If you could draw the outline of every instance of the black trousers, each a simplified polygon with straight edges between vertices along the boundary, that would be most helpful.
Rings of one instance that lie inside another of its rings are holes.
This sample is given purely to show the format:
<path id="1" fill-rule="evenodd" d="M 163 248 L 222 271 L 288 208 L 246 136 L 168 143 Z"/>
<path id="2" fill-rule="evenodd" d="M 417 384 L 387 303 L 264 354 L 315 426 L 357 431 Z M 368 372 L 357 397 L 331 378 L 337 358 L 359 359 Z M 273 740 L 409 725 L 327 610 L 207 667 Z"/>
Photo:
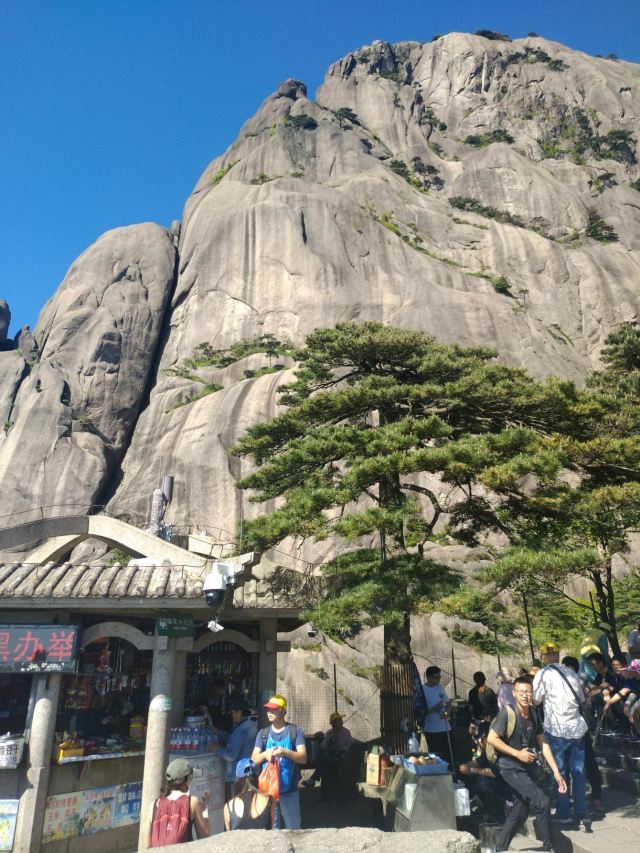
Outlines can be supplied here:
<path id="1" fill-rule="evenodd" d="M 550 810 L 549 799 L 539 786 L 524 764 L 522 768 L 500 767 L 502 778 L 509 788 L 515 804 L 509 813 L 496 841 L 496 851 L 507 851 L 519 827 L 527 818 L 530 812 L 536 818 L 538 839 L 543 842 L 543 849 L 547 850 L 551 849 Z"/>
<path id="2" fill-rule="evenodd" d="M 500 822 L 504 819 L 504 811 L 505 799 L 509 790 L 504 784 L 500 777 L 492 777 L 481 775 L 464 776 L 464 782 L 469 788 L 472 794 L 476 796 L 482 805 L 483 812 Z"/>
<path id="3" fill-rule="evenodd" d="M 591 736 L 588 731 L 584 736 L 585 750 L 585 774 L 591 788 L 591 797 L 600 801 L 602 797 L 602 778 L 600 770 L 595 758 Z"/>
<path id="4" fill-rule="evenodd" d="M 428 746 L 430 752 L 435 754 L 450 765 L 451 761 L 449 750 L 449 742 L 446 732 L 425 732 Z"/>

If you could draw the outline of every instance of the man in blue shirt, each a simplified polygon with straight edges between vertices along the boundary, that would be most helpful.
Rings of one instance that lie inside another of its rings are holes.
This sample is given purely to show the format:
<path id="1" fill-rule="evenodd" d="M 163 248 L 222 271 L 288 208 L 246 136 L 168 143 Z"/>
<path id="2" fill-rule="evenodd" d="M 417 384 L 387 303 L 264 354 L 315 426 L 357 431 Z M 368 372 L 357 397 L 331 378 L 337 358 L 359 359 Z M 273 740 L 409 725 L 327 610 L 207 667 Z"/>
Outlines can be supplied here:
<path id="1" fill-rule="evenodd" d="M 249 758 L 252 752 L 257 730 L 255 721 L 250 718 L 250 708 L 246 699 L 237 699 L 229 707 L 232 719 L 232 729 L 226 746 L 214 745 L 213 749 L 225 762 L 225 776 L 227 799 L 234 794 L 232 790 L 235 779 L 236 763 L 243 758 Z"/>
<path id="2" fill-rule="evenodd" d="M 257 766 L 276 758 L 280 765 L 280 796 L 277 805 L 273 829 L 279 829 L 283 819 L 287 829 L 300 829 L 301 825 L 299 794 L 300 766 L 306 765 L 307 757 L 304 732 L 299 726 L 285 723 L 287 701 L 282 695 L 273 695 L 265 705 L 269 726 L 257 734 L 251 759 Z"/>

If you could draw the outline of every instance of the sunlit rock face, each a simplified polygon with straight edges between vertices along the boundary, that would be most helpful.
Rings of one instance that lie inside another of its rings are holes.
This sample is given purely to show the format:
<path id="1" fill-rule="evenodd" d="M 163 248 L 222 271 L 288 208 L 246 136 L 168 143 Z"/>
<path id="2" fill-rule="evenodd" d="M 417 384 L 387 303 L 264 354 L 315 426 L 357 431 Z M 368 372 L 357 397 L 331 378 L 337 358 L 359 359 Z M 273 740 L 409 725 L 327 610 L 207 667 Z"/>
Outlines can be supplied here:
<path id="1" fill-rule="evenodd" d="M 5 427 L 0 437 L 0 515 L 23 513 L 15 521 L 31 519 L 35 507 L 49 507 L 48 512 L 81 513 L 103 498 L 105 485 L 117 474 L 119 462 L 128 445 L 153 371 L 165 310 L 174 278 L 176 251 L 172 235 L 156 224 L 145 224 L 109 231 L 76 260 L 57 292 L 42 310 L 34 335 L 35 343 L 30 349 L 0 352 L 1 391 L 0 407 Z"/>
<path id="2" fill-rule="evenodd" d="M 243 467 L 226 452 L 247 425 L 275 414 L 287 370 L 251 378 L 251 373 L 274 362 L 258 354 L 226 368 L 184 366 L 200 343 L 223 349 L 243 338 L 267 334 L 299 344 L 310 330 L 342 321 L 373 319 L 426 332 L 445 342 L 492 346 L 503 360 L 541 375 L 556 374 L 581 382 L 596 365 L 605 336 L 620 322 L 637 318 L 639 305 L 640 191 L 635 133 L 640 112 L 640 69 L 637 65 L 590 57 L 537 37 L 507 42 L 453 33 L 426 44 L 373 42 L 333 64 L 313 101 L 300 81 L 285 80 L 241 129 L 236 141 L 207 167 L 186 203 L 182 223 L 168 230 L 149 224 L 110 231 L 80 257 L 37 322 L 35 355 L 0 351 L 1 407 L 9 427 L 0 434 L 0 470 L 9 486 L 0 497 L 5 512 L 58 503 L 109 502 L 113 511 L 146 513 L 161 474 L 172 473 L 177 482 L 167 520 L 235 531 L 241 520 L 261 510 L 237 494 L 233 484 Z M 331 543 L 310 548 L 305 555 L 321 559 Z"/>

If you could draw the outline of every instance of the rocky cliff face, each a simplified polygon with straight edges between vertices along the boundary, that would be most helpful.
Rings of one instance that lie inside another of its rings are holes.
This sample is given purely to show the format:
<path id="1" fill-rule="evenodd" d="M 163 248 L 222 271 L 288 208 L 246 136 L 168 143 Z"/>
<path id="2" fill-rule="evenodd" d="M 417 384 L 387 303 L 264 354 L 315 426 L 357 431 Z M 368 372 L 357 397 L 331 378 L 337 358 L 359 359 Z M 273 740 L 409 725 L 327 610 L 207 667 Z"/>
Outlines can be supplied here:
<path id="1" fill-rule="evenodd" d="M 619 322 L 637 317 L 639 302 L 640 197 L 634 133 L 640 111 L 640 69 L 630 64 L 594 59 L 540 39 L 506 43 L 456 33 L 429 44 L 373 44 L 350 55 L 331 67 L 314 103 L 307 98 L 304 85 L 291 80 L 265 101 L 227 152 L 208 166 L 186 204 L 179 245 L 179 268 L 156 380 L 123 462 L 124 478 L 113 500 L 118 507 L 143 508 L 162 469 L 176 475 L 177 493 L 172 510 L 178 522 L 197 517 L 232 531 L 239 521 L 240 505 L 232 484 L 238 471 L 226 451 L 248 422 L 274 414 L 277 404 L 278 375 L 246 380 L 240 366 L 200 373 L 200 380 L 224 385 L 224 389 L 177 408 L 172 407 L 202 392 L 202 384 L 165 373 L 180 366 L 203 340 L 220 349 L 246 336 L 268 333 L 299 342 L 310 329 L 352 319 L 372 319 L 423 330 L 445 341 L 494 346 L 503 358 L 540 374 L 554 373 L 580 380 L 596 365 L 603 338 Z"/>
<path id="2" fill-rule="evenodd" d="M 241 503 L 232 485 L 240 470 L 226 451 L 247 424 L 275 413 L 281 373 L 246 379 L 244 371 L 268 365 L 260 355 L 227 368 L 183 368 L 201 342 L 222 349 L 245 337 L 267 333 L 299 343 L 311 329 L 353 319 L 373 319 L 425 331 L 448 343 L 493 345 L 504 359 L 540 374 L 554 373 L 580 381 L 596 365 L 602 341 L 615 324 L 637 318 L 639 302 L 640 196 L 635 132 L 640 111 L 640 67 L 587 56 L 535 37 L 509 43 L 453 33 L 428 44 L 374 42 L 332 65 L 313 103 L 303 83 L 287 81 L 268 97 L 228 151 L 208 166 L 186 203 L 183 222 L 170 232 L 150 224 L 110 231 L 80 257 L 41 315 L 29 347 L 0 352 L 1 476 L 0 515 L 57 503 L 111 503 L 114 509 L 145 512 L 162 472 L 177 477 L 172 519 L 235 530 L 241 514 L 258 511 Z"/>
<path id="3" fill-rule="evenodd" d="M 225 368 L 187 361 L 202 343 L 219 350 L 247 337 L 267 334 L 299 344 L 310 330 L 348 320 L 371 319 L 428 332 L 443 341 L 494 346 L 503 359 L 540 375 L 552 373 L 580 381 L 596 366 L 604 338 L 619 322 L 637 319 L 640 306 L 640 172 L 636 134 L 640 112 L 640 66 L 593 58 L 536 37 L 509 43 L 453 33 L 428 44 L 374 42 L 332 65 L 314 103 L 301 82 L 287 80 L 246 123 L 234 144 L 207 167 L 187 201 L 182 222 L 168 230 L 149 223 L 106 233 L 78 259 L 44 310 L 32 335 L 25 329 L 13 345 L 5 339 L 9 308 L 0 302 L 0 516 L 32 517 L 34 508 L 108 503 L 113 511 L 148 515 L 152 492 L 164 472 L 177 478 L 167 521 L 235 531 L 241 519 L 259 511 L 234 490 L 241 469 L 226 451 L 248 424 L 275 414 L 283 372 L 252 376 L 271 361 L 256 354 Z M 307 550 L 308 559 L 321 558 L 325 544 Z M 297 684 L 303 668 L 287 667 Z M 436 644 L 425 622 L 423 640 Z M 469 673 L 483 661 L 469 658 Z"/>

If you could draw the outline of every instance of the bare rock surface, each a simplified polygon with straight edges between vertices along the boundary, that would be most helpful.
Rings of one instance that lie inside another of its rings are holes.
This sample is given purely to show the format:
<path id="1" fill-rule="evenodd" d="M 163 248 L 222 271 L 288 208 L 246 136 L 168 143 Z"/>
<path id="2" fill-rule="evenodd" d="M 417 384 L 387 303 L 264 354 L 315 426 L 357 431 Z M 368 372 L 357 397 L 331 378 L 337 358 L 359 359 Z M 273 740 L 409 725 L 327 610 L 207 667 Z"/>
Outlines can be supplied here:
<path id="1" fill-rule="evenodd" d="M 360 853 L 366 851 L 385 853 L 403 853 L 427 849 L 432 853 L 477 853 L 480 849 L 479 842 L 469 833 L 452 830 L 437 830 L 426 832 L 386 833 L 376 829 L 355 827 L 340 829 L 328 829 L 269 832 L 262 830 L 250 830 L 226 833 L 207 839 L 158 849 L 180 853 L 205 851 L 214 849 L 223 853 L 253 853 L 257 849 L 269 853 L 337 853 Z"/>
<path id="2" fill-rule="evenodd" d="M 4 486 L 0 499 L 0 514 L 23 513 L 16 520 L 28 520 L 24 514 L 41 507 L 73 507 L 80 512 L 100 500 L 101 488 L 117 473 L 119 460 L 129 443 L 151 373 L 173 279 L 176 253 L 170 233 L 153 223 L 107 232 L 73 264 L 60 288 L 43 309 L 34 333 L 37 355 L 20 351 L 1 353 L 0 369 L 5 371 L 0 404 L 10 427 L 0 438 L 0 477 Z"/>
<path id="3" fill-rule="evenodd" d="M 299 344 L 315 328 L 351 320 L 373 320 L 424 331 L 444 342 L 494 347 L 502 360 L 542 376 L 554 374 L 580 382 L 597 366 L 604 339 L 619 324 L 640 315 L 640 172 L 637 133 L 640 110 L 640 66 L 591 57 L 537 37 L 505 43 L 455 32 L 432 42 L 374 43 L 354 51 L 331 66 L 314 102 L 301 81 L 285 80 L 244 125 L 235 143 L 208 165 L 185 204 L 183 219 L 166 229 L 150 223 L 109 231 L 78 259 L 40 317 L 28 350 L 0 352 L 0 481 L 0 516 L 76 503 L 76 510 L 107 501 L 113 513 L 147 516 L 152 493 L 163 473 L 175 476 L 174 498 L 165 519 L 178 525 L 236 532 L 243 520 L 265 510 L 234 489 L 247 464 L 229 457 L 228 450 L 248 426 L 278 413 L 278 387 L 290 378 L 290 360 L 279 373 L 255 374 L 273 366 L 266 356 L 254 355 L 223 369 L 189 362 L 200 343 L 223 350 L 245 337 L 267 334 Z M 451 653 L 445 625 L 434 618 L 415 624 L 416 649 L 440 662 Z M 334 543 L 309 544 L 290 558 L 319 562 L 334 552 Z M 374 665 L 381 638 L 372 632 L 361 639 L 362 666 Z M 360 698 L 370 682 L 351 672 L 347 688 Z M 468 667 L 489 668 L 489 662 L 468 653 Z M 299 673 L 304 672 L 303 649 L 291 652 Z M 447 556 L 472 570 L 466 554 Z M 346 680 L 350 660 L 338 658 Z M 359 720 L 364 736 L 370 721 Z"/>
<path id="4" fill-rule="evenodd" d="M 157 380 L 123 463 L 124 478 L 112 506 L 145 511 L 153 485 L 162 471 L 148 460 L 154 456 L 176 477 L 177 493 L 170 510 L 177 525 L 196 519 L 230 531 L 259 510 L 233 489 L 242 466 L 226 452 L 249 423 L 276 414 L 282 374 L 244 379 L 245 363 L 195 379 L 172 375 L 204 340 L 221 349 L 243 338 L 266 333 L 298 343 L 314 328 L 348 320 L 372 319 L 426 331 L 444 341 L 495 347 L 506 362 L 522 365 L 537 375 L 557 374 L 580 382 L 596 366 L 605 335 L 619 323 L 639 316 L 640 193 L 630 185 L 637 175 L 635 128 L 640 108 L 640 72 L 636 65 L 595 59 L 538 37 L 506 43 L 453 33 L 430 44 L 374 42 L 332 65 L 313 103 L 300 81 L 285 81 L 243 127 L 236 142 L 206 169 L 186 204 L 180 235 L 180 265 Z M 631 139 L 616 159 L 596 157 L 593 147 L 613 129 L 631 133 Z M 585 234 L 594 214 L 613 227 L 619 239 L 605 244 Z M 469 138 L 500 132 L 507 141 L 471 145 Z M 203 382 L 214 380 L 224 390 L 203 394 Z M 578 136 L 591 142 L 581 154 L 572 149 Z M 451 206 L 459 198 L 469 209 Z"/>

